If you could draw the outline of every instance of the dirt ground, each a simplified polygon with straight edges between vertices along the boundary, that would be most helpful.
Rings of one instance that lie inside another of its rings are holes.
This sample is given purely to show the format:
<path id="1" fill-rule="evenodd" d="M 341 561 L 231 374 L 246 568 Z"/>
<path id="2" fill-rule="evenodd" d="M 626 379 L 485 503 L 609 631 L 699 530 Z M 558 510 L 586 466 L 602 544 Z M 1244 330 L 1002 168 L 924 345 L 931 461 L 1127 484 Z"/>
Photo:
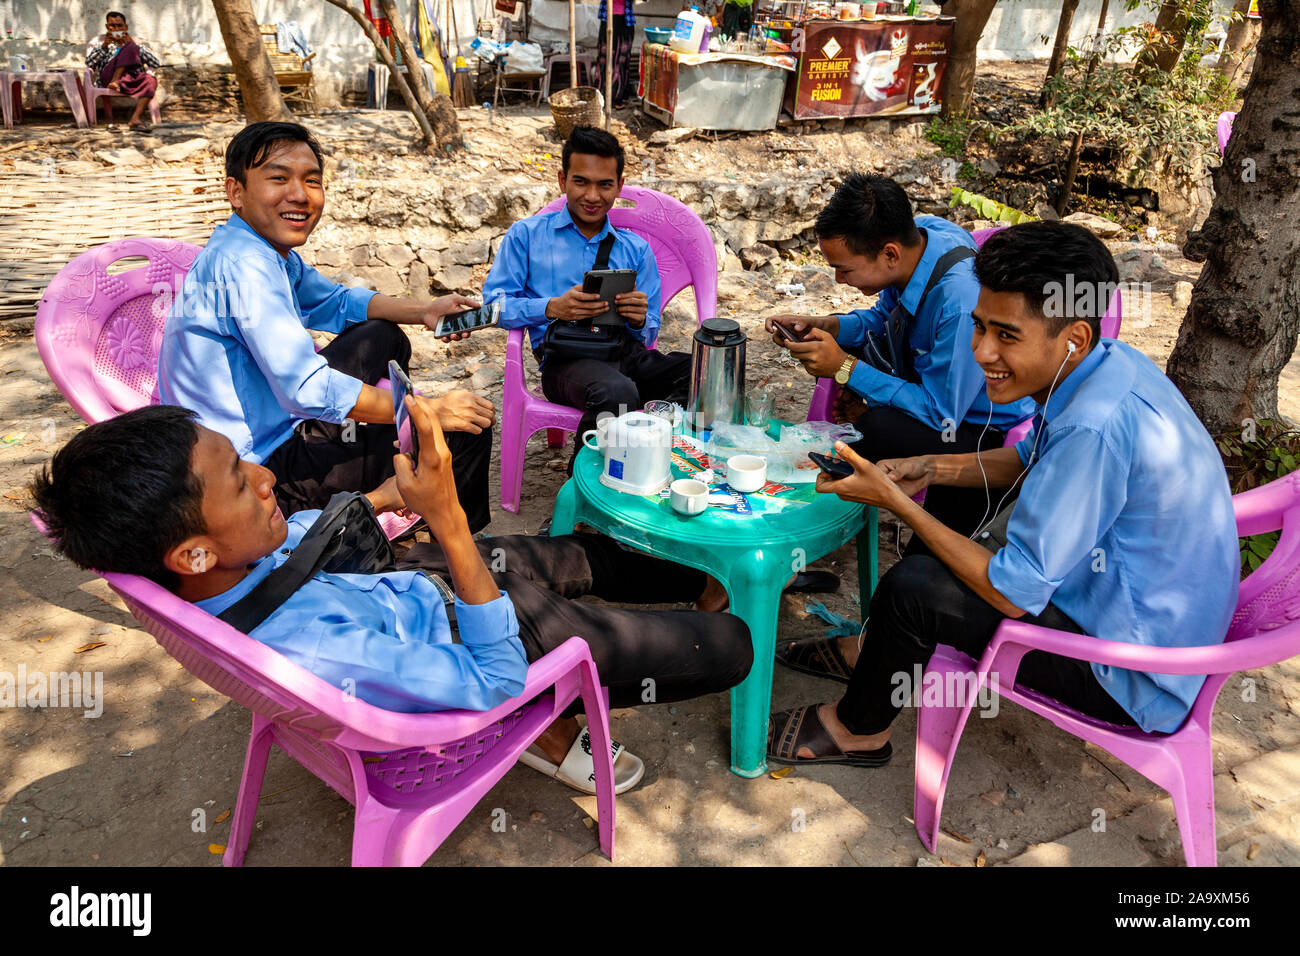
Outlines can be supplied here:
<path id="1" fill-rule="evenodd" d="M 82 671 L 103 672 L 103 716 L 87 720 L 77 708 L 0 708 L 0 859 L 10 865 L 217 865 L 227 836 L 250 723 L 247 712 L 187 674 L 134 621 L 102 581 L 58 558 L 28 522 L 25 482 L 82 423 L 47 377 L 29 332 L 0 331 L 0 581 L 0 673 Z M 976 861 L 1180 865 L 1184 857 L 1165 794 L 1105 753 L 1012 706 L 968 726 L 949 788 L 938 855 L 925 853 L 911 824 L 914 714 L 907 710 L 896 725 L 896 757 L 887 769 L 801 768 L 782 778 L 741 779 L 728 772 L 728 697 L 719 695 L 669 707 L 645 707 L 614 712 L 613 734 L 647 762 L 646 780 L 618 802 L 618 864 L 976 865 Z M 1245 701 L 1234 679 L 1221 696 L 1214 723 L 1221 863 L 1251 865 L 1300 862 L 1300 662 L 1245 674 L 1255 682 L 1254 700 Z M 432 865 L 607 864 L 597 849 L 590 800 L 521 766 L 510 771 L 433 856 Z M 353 810 L 342 798 L 278 751 L 272 752 L 247 865 L 345 865 L 349 858 Z M 776 389 L 778 417 L 802 420 L 812 381 L 757 329 L 762 316 L 775 311 L 824 312 L 862 305 L 858 293 L 823 282 L 811 283 L 826 290 L 789 298 L 774 291 L 778 283 L 810 277 L 821 263 L 781 261 L 772 275 L 728 269 L 721 277 L 718 314 L 737 318 L 750 335 L 748 375 Z M 505 335 L 490 331 L 449 347 L 415 334 L 414 379 L 432 392 L 465 386 L 469 373 L 503 366 Z M 547 517 L 563 477 L 564 453 L 548 450 L 540 434 L 530 444 L 522 506 L 517 517 L 496 507 L 490 533 L 535 532 Z M 1149 326 L 1126 325 L 1121 335 L 1163 367 L 1183 314 L 1169 300 L 1177 280 L 1194 280 L 1199 269 L 1166 248 Z M 846 583 L 837 594 L 812 596 L 838 615 L 859 618 L 854 548 L 849 545 L 815 564 L 837 571 Z M 838 685 L 776 668 L 773 707 L 836 698 Z M 660 348 L 688 350 L 695 312 L 689 291 L 666 307 Z M 781 637 L 813 635 L 825 626 L 806 612 L 804 596 L 785 596 L 780 612 Z M 691 144 L 707 163 L 745 162 L 741 138 Z M 1283 414 L 1300 419 L 1300 367 L 1294 361 L 1283 376 L 1279 402 Z M 882 514 L 879 550 L 883 568 L 892 564 L 907 535 Z M 505 833 L 491 827 L 497 808 L 509 815 Z M 1098 810 L 1117 825 L 1097 833 Z M 499 474 L 494 466 L 489 484 L 498 503 Z M 482 391 L 500 405 L 497 383 Z"/>

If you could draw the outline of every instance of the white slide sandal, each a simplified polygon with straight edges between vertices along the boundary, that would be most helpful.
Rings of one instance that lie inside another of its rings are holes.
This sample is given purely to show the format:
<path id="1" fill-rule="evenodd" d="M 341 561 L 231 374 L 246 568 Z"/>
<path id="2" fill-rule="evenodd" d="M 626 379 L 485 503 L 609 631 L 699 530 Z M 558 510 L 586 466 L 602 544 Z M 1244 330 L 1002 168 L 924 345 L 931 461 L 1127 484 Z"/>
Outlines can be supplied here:
<path id="1" fill-rule="evenodd" d="M 591 795 L 596 793 L 594 768 L 589 731 L 584 727 L 575 740 L 562 763 L 558 766 L 532 746 L 520 755 L 520 762 L 579 791 Z M 614 771 L 615 793 L 620 794 L 637 785 L 641 780 L 645 771 L 644 762 L 630 752 L 619 742 L 611 740 L 611 749 Z"/>

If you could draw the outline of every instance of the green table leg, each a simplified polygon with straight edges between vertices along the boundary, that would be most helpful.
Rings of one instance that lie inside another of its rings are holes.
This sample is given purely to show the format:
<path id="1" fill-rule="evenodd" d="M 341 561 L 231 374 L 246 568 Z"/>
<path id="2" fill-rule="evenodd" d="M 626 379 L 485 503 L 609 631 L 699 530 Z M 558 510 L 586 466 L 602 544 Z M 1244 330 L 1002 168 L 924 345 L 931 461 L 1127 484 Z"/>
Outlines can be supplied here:
<path id="1" fill-rule="evenodd" d="M 732 772 L 744 777 L 758 777 L 766 771 L 766 743 L 771 694 L 778 612 L 782 590 L 789 573 L 789 562 L 783 553 L 779 561 L 772 555 L 757 550 L 744 556 L 733 565 L 726 581 L 732 612 L 744 620 L 750 629 L 753 646 L 754 661 L 748 677 L 731 691 L 731 720 Z"/>
<path id="2" fill-rule="evenodd" d="M 867 523 L 857 537 L 857 548 L 859 583 L 859 594 L 862 622 L 865 623 L 870 603 L 879 577 L 878 535 L 878 509 L 874 507 L 867 507 Z"/>
<path id="3" fill-rule="evenodd" d="M 576 523 L 577 499 L 577 492 L 574 478 L 566 481 L 557 494 L 553 508 L 552 521 L 550 535 L 556 537 L 572 533 Z"/>

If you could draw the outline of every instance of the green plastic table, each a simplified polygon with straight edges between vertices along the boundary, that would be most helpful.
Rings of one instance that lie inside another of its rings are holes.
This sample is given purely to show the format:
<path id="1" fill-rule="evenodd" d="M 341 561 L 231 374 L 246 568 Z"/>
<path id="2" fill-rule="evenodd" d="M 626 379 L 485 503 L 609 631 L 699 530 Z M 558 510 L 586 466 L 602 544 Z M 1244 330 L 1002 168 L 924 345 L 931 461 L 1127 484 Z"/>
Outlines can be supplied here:
<path id="1" fill-rule="evenodd" d="M 616 491 L 600 483 L 603 455 L 588 446 L 580 449 L 571 479 L 563 485 L 555 500 L 551 535 L 568 534 L 580 521 L 632 548 L 707 572 L 724 584 L 730 600 L 730 610 L 746 622 L 753 638 L 754 663 L 748 677 L 731 692 L 732 772 L 745 777 L 759 777 L 766 769 L 766 744 L 779 605 L 782 592 L 791 574 L 836 549 L 857 535 L 860 598 L 864 614 L 877 579 L 877 510 L 815 492 L 813 484 L 798 485 L 776 497 L 749 495 L 753 515 L 739 515 L 711 507 L 700 515 L 685 518 L 673 511 L 666 497 L 632 495 Z M 686 475 L 674 468 L 673 478 Z"/>

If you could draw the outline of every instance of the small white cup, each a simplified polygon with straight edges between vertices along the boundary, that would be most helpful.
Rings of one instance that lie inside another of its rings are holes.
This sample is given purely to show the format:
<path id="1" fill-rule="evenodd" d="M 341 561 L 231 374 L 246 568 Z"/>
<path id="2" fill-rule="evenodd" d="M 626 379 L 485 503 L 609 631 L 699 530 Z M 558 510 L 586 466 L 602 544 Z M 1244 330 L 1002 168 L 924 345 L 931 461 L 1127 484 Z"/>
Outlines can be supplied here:
<path id="1" fill-rule="evenodd" d="M 688 478 L 681 478 L 673 481 L 670 486 L 670 504 L 674 511 L 685 516 L 691 516 L 702 513 L 707 506 L 709 494 L 709 486 L 699 480 Z"/>
<path id="2" fill-rule="evenodd" d="M 766 460 L 760 456 L 750 455 L 738 455 L 727 459 L 727 483 L 733 490 L 743 493 L 757 492 L 766 482 Z"/>

